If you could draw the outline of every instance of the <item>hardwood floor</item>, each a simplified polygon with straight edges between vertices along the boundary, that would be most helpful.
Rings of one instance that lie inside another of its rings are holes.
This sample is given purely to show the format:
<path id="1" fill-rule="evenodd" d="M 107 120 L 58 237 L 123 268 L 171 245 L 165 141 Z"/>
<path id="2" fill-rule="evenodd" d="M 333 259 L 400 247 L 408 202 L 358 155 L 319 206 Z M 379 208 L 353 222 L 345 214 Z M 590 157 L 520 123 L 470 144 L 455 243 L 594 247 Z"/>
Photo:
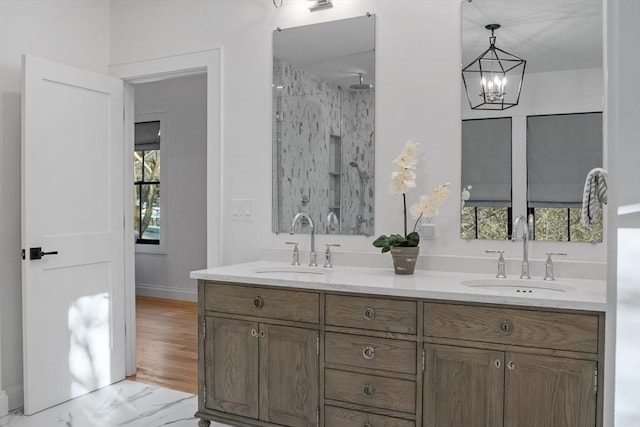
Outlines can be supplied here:
<path id="1" fill-rule="evenodd" d="M 191 302 L 136 296 L 136 327 L 137 341 L 136 345 L 137 367 L 137 374 L 128 378 L 129 380 L 156 385 L 197 395 L 197 303 Z"/>

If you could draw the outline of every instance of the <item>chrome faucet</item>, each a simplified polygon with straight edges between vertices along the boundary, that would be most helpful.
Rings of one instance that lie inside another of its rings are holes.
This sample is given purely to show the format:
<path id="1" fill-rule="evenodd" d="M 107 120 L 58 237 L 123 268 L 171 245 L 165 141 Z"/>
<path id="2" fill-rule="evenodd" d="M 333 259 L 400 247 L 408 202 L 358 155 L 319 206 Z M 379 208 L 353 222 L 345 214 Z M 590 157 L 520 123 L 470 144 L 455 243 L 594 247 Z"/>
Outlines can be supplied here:
<path id="1" fill-rule="evenodd" d="M 528 218 L 523 215 L 518 215 L 515 219 L 513 223 L 512 240 L 513 242 L 517 241 L 517 234 L 520 224 L 522 224 L 523 255 L 522 266 L 522 271 L 520 277 L 522 279 L 531 279 L 529 272 L 528 247 L 528 244 L 531 237 L 532 225 L 533 218 L 530 214 Z"/>
<path id="2" fill-rule="evenodd" d="M 300 212 L 295 215 L 292 221 L 291 226 L 291 235 L 295 235 L 295 225 L 302 217 L 308 221 L 310 228 L 310 259 L 309 266 L 317 266 L 316 258 L 315 245 L 315 226 L 313 221 L 310 215 L 304 212 Z"/>

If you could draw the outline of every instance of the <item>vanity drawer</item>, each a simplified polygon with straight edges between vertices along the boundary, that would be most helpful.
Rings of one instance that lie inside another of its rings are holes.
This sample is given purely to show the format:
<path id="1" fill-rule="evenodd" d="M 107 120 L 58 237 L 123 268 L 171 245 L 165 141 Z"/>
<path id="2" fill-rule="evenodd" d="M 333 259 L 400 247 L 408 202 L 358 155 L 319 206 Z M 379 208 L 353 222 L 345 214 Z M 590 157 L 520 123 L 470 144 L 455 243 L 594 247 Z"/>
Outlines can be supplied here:
<path id="1" fill-rule="evenodd" d="M 412 381 L 377 376 L 331 369 L 325 369 L 325 398 L 373 407 L 415 414 L 416 410 L 416 383 Z"/>
<path id="2" fill-rule="evenodd" d="M 373 414 L 347 409 L 330 406 L 325 406 L 325 426 L 354 427 L 361 427 L 365 426 L 378 427 L 415 427 L 415 422 L 391 417 Z"/>
<path id="3" fill-rule="evenodd" d="M 325 362 L 401 373 L 416 374 L 416 352 L 417 344 L 414 342 L 391 339 L 325 332 Z"/>
<path id="4" fill-rule="evenodd" d="M 417 334 L 417 303 L 413 301 L 402 301 L 379 298 L 327 295 L 325 321 L 329 325 L 410 334 Z"/>
<path id="5" fill-rule="evenodd" d="M 204 287 L 204 309 L 219 312 L 295 321 L 313 323 L 319 323 L 319 295 L 316 293 L 260 287 L 235 285 L 207 282 Z"/>
<path id="6" fill-rule="evenodd" d="M 486 342 L 582 352 L 598 353 L 598 319 L 597 315 L 561 313 L 527 310 L 469 306 L 450 304 L 424 303 L 424 331 L 427 336 Z"/>

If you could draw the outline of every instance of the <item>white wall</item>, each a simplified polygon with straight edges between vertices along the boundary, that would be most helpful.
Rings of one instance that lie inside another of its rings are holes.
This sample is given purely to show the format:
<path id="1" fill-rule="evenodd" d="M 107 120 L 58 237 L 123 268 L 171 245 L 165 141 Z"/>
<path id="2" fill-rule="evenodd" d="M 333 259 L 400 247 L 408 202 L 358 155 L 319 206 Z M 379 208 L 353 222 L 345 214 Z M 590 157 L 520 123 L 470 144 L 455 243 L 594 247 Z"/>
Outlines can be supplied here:
<path id="1" fill-rule="evenodd" d="M 277 27 L 289 27 L 363 15 L 367 12 L 377 14 L 376 151 L 377 167 L 376 188 L 383 189 L 376 194 L 376 227 L 378 231 L 395 231 L 401 227 L 401 200 L 387 194 L 387 178 L 392 170 L 391 161 L 409 138 L 422 142 L 423 161 L 418 171 L 424 191 L 438 183 L 449 181 L 456 186 L 459 179 L 459 138 L 460 126 L 459 77 L 451 69 L 458 69 L 460 53 L 459 2 L 454 0 L 411 1 L 395 0 L 336 0 L 332 9 L 310 14 L 305 1 L 286 0 L 279 10 L 270 1 L 254 0 L 243 1 L 223 0 L 213 2 L 167 1 L 160 3 L 145 1 L 130 2 L 115 0 L 112 11 L 112 62 L 119 63 L 223 46 L 223 104 L 224 196 L 224 264 L 258 259 L 261 246 L 284 247 L 285 236 L 271 234 L 271 62 L 271 33 Z M 256 220 L 252 222 L 232 222 L 229 217 L 228 202 L 237 198 L 255 199 Z M 441 235 L 446 236 L 457 233 L 458 221 L 457 202 L 451 202 L 442 214 Z M 347 250 L 378 251 L 370 245 L 373 237 L 333 237 Z M 434 246 L 442 251 L 452 245 L 450 238 L 441 238 Z M 322 236 L 318 240 L 321 245 L 328 239 Z M 309 244 L 301 239 L 303 249 Z"/>
<path id="2" fill-rule="evenodd" d="M 640 2 L 628 0 L 611 1 L 607 10 L 610 16 L 607 21 L 610 53 L 608 71 L 609 75 L 608 120 L 610 144 L 609 155 L 615 165 L 610 176 L 614 198 L 611 208 L 618 208 L 609 225 L 611 238 L 608 257 L 609 261 L 608 276 L 609 281 L 608 296 L 609 306 L 607 332 L 608 349 L 615 345 L 615 370 L 613 357 L 607 361 L 605 390 L 612 403 L 611 397 L 615 392 L 615 405 L 608 405 L 605 409 L 606 420 L 617 426 L 640 426 L 640 341 L 637 334 L 640 329 L 640 236 L 640 116 L 640 83 L 637 77 L 637 71 L 640 66 L 640 56 L 637 49 L 637 41 L 640 37 Z"/>
<path id="3" fill-rule="evenodd" d="M 421 244 L 421 254 L 449 257 L 458 265 L 458 256 L 478 257 L 489 265 L 494 261 L 484 254 L 485 249 L 507 249 L 514 266 L 521 255 L 520 246 L 514 243 L 493 241 L 463 241 L 459 237 L 460 139 L 460 0 L 334 0 L 332 9 L 310 13 L 304 0 L 284 0 L 281 9 L 274 8 L 272 2 L 264 0 L 220 0 L 213 2 L 167 0 L 162 2 L 113 0 L 112 13 L 112 60 L 115 64 L 219 47 L 223 47 L 223 230 L 224 264 L 254 260 L 260 258 L 260 247 L 284 248 L 288 235 L 271 233 L 271 123 L 272 31 L 277 27 L 290 27 L 363 15 L 367 12 L 376 14 L 376 203 L 375 234 L 398 232 L 402 226 L 402 206 L 400 197 L 390 195 L 387 190 L 394 159 L 408 138 L 420 142 L 421 160 L 418 169 L 418 189 L 407 195 L 410 204 L 437 184 L 451 182 L 452 194 L 438 219 L 439 239 Z M 543 253 L 551 250 L 569 252 L 568 260 L 595 262 L 600 271 L 604 262 L 604 246 L 581 245 L 552 242 L 531 242 L 530 257 L 540 262 L 532 267 L 534 274 L 542 274 Z M 317 248 L 329 242 L 342 244 L 341 250 L 377 254 L 378 250 L 370 245 L 375 237 L 345 236 L 319 236 Z M 228 201 L 236 199 L 254 199 L 256 215 L 254 222 L 231 222 Z M 391 261 L 387 255 L 374 255 L 382 263 Z M 308 250 L 308 242 L 301 238 L 301 251 Z M 559 275 L 564 261 L 559 261 Z M 438 266 L 427 262 L 426 267 Z"/>
<path id="4" fill-rule="evenodd" d="M 79 1 L 69 0 L 5 0 L 0 2 L 0 14 L 3 18 L 0 28 L 0 83 L 0 292 L 1 379 L 1 383 L 9 397 L 9 406 L 13 408 L 22 405 L 22 322 L 21 313 L 20 208 L 20 119 L 21 56 L 25 53 L 100 72 L 106 72 L 109 61 L 110 5 L 108 0 Z"/>
<path id="5" fill-rule="evenodd" d="M 206 74 L 201 74 L 135 85 L 135 114 L 166 112 L 166 134 L 162 135 L 161 145 L 162 157 L 162 168 L 166 168 L 166 183 L 161 183 L 161 197 L 167 197 L 167 211 L 161 213 L 167 216 L 166 230 L 162 230 L 161 239 L 166 239 L 165 254 L 136 253 L 136 294 L 196 301 L 196 282 L 188 277 L 190 271 L 206 268 Z"/>

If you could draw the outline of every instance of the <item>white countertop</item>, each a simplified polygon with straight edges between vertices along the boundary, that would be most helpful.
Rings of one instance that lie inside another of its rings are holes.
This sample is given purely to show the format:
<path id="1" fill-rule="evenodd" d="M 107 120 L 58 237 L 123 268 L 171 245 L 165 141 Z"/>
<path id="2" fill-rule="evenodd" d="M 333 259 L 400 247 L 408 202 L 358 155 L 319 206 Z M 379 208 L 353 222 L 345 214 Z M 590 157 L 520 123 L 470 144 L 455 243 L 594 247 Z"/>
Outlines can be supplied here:
<path id="1" fill-rule="evenodd" d="M 601 280 L 570 279 L 560 278 L 551 282 L 543 282 L 541 278 L 535 277 L 529 281 L 512 276 L 506 279 L 497 279 L 491 275 L 418 270 L 412 275 L 396 275 L 391 268 L 369 268 L 342 266 L 326 269 L 321 267 L 293 266 L 283 263 L 264 261 L 253 262 L 191 272 L 190 278 L 229 282 L 328 291 L 343 291 L 348 292 L 454 301 L 477 302 L 526 306 L 601 311 L 606 311 L 606 282 Z M 468 281 L 491 286 L 487 287 L 469 286 L 462 283 Z M 544 289 L 546 285 L 569 289 L 564 291 Z"/>

